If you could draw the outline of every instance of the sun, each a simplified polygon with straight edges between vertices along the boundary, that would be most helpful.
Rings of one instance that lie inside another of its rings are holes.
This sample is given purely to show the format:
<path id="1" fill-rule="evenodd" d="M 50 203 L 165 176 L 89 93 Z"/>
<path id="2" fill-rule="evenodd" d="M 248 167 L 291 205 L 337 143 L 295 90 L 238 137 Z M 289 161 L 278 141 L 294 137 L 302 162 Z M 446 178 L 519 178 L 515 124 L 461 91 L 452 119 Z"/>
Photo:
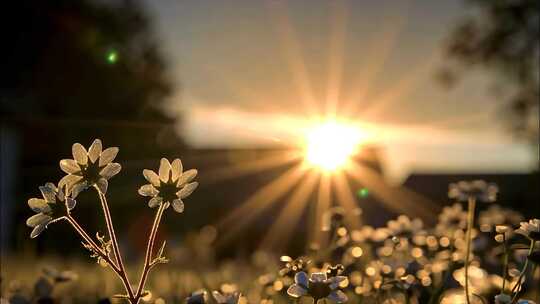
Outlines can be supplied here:
<path id="1" fill-rule="evenodd" d="M 314 126 L 307 131 L 305 142 L 306 140 L 304 155 L 305 162 L 311 166 L 321 169 L 328 172 L 334 171 L 344 167 L 353 155 L 358 152 L 358 149 L 365 135 L 359 128 L 353 125 L 333 120 L 320 123 Z"/>

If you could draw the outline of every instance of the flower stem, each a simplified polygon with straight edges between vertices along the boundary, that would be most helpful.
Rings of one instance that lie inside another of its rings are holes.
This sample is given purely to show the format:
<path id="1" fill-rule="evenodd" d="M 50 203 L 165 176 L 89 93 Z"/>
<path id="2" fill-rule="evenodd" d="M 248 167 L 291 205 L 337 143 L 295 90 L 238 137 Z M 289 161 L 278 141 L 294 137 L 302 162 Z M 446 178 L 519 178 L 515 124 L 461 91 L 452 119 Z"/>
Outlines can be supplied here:
<path id="1" fill-rule="evenodd" d="M 504 253 L 504 257 L 503 276 L 502 275 L 503 280 L 501 294 L 503 294 L 505 293 L 505 289 L 508 271 L 508 248 L 506 240 L 506 235 L 505 233 L 501 234 L 503 235 Z"/>
<path id="2" fill-rule="evenodd" d="M 129 282 L 125 268 L 123 264 L 122 258 L 119 247 L 117 239 L 115 233 L 107 201 L 105 195 L 101 192 L 97 186 L 94 186 L 97 192 L 100 199 L 105 218 L 108 231 L 112 244 L 115 257 L 119 271 L 118 274 L 120 276 L 126 290 L 131 303 L 137 303 L 133 301 L 134 297 L 132 288 Z"/>
<path id="3" fill-rule="evenodd" d="M 518 286 L 521 286 L 522 280 L 527 270 L 528 266 L 529 259 L 527 258 L 525 261 L 524 266 L 520 274 L 516 283 L 512 289 L 510 293 L 514 293 L 515 290 L 515 295 L 513 296 L 511 304 L 512 303 L 513 303 L 517 300 L 520 290 L 517 289 Z M 529 249 L 528 254 L 529 255 L 531 254 L 533 250 L 535 245 L 535 241 L 531 240 Z"/>
<path id="4" fill-rule="evenodd" d="M 153 223 L 148 241 L 145 257 L 145 260 L 143 270 L 139 284 L 135 296 L 135 302 L 136 304 L 142 295 L 147 278 L 150 270 L 155 264 L 153 264 L 152 256 L 154 249 L 157 233 L 165 207 L 165 203 L 161 203 L 158 209 Z"/>
<path id="5" fill-rule="evenodd" d="M 82 239 L 90 245 L 94 251 L 107 261 L 108 264 L 111 265 L 111 268 L 116 271 L 118 270 L 117 266 L 110 259 L 107 255 L 93 240 L 86 232 L 71 215 L 68 215 L 64 217 L 72 226 L 75 230 L 77 232 L 78 232 Z"/>
<path id="6" fill-rule="evenodd" d="M 466 245 L 465 266 L 465 290 L 466 304 L 470 304 L 469 287 L 469 277 L 468 275 L 469 271 L 470 257 L 472 241 L 472 232 L 474 223 L 474 219 L 476 202 L 476 198 L 472 197 L 469 197 L 468 202 L 468 215 L 467 222 Z"/>

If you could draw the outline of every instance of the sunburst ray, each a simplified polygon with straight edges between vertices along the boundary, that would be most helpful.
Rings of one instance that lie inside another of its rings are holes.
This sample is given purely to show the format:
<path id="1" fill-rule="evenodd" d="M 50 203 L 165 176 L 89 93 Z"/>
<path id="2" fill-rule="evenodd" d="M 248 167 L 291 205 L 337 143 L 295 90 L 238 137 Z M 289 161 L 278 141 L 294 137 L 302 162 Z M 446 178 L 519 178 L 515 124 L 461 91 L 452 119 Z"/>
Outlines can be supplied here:
<path id="1" fill-rule="evenodd" d="M 238 156 L 230 165 L 224 166 L 209 170 L 208 174 L 208 183 L 213 183 L 225 180 L 253 174 L 278 167 L 297 162 L 302 158 L 301 152 L 297 150 L 285 150 L 285 149 L 270 153 L 262 157 L 254 156 L 256 157 L 242 157 L 242 155 L 236 155 Z"/>
<path id="2" fill-rule="evenodd" d="M 266 250 L 271 249 L 279 252 L 280 249 L 285 249 L 288 244 L 293 233 L 302 215 L 316 185 L 318 174 L 312 170 L 307 175 L 298 185 L 290 197 L 285 203 L 277 218 L 267 232 L 261 243 L 261 248 Z"/>
<path id="3" fill-rule="evenodd" d="M 219 230 L 225 232 L 220 239 L 220 243 L 225 243 L 231 239 L 238 232 L 248 224 L 263 213 L 265 210 L 291 190 L 304 175 L 307 170 L 300 164 L 289 169 L 284 173 L 261 188 L 253 194 L 243 203 L 218 222 L 217 226 Z"/>
<path id="4" fill-rule="evenodd" d="M 300 100 L 303 104 L 309 116 L 317 116 L 321 113 L 317 106 L 305 63 L 303 58 L 300 44 L 297 37 L 296 37 L 288 16 L 286 4 L 278 1 L 268 1 L 268 7 L 282 45 L 284 54 L 289 65 L 293 80 L 299 92 Z"/>
<path id="5" fill-rule="evenodd" d="M 346 174 L 365 186 L 376 198 L 390 210 L 396 212 L 405 214 L 412 217 L 419 217 L 427 221 L 432 221 L 434 216 L 437 212 L 437 205 L 432 202 L 428 199 L 410 190 L 400 187 L 393 187 L 387 184 L 381 175 L 370 168 L 353 162 L 346 170 Z"/>

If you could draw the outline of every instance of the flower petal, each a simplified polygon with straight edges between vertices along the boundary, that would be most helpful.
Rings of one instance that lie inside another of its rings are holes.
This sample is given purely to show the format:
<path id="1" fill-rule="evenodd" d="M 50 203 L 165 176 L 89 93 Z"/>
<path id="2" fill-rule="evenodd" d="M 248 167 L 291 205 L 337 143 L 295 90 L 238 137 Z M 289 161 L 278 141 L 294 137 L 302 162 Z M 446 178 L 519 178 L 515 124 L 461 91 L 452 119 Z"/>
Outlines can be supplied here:
<path id="1" fill-rule="evenodd" d="M 30 235 L 30 238 L 36 238 L 40 234 L 46 229 L 46 225 L 44 224 L 40 225 L 35 226 Z"/>
<path id="2" fill-rule="evenodd" d="M 327 298 L 337 303 L 343 303 L 348 301 L 348 298 L 346 294 L 340 290 L 337 290 L 330 293 Z"/>
<path id="3" fill-rule="evenodd" d="M 43 196 L 48 203 L 55 203 L 56 201 L 56 195 L 55 190 L 47 186 L 40 186 L 39 188 Z"/>
<path id="4" fill-rule="evenodd" d="M 288 294 L 292 297 L 295 298 L 299 298 L 307 294 L 307 290 L 303 287 L 297 284 L 293 284 L 288 288 L 287 293 Z"/>
<path id="5" fill-rule="evenodd" d="M 219 292 L 217 291 L 213 291 L 212 294 L 214 298 L 218 304 L 226 303 L 227 302 L 227 298 Z"/>
<path id="6" fill-rule="evenodd" d="M 175 181 L 181 176 L 183 168 L 181 160 L 177 158 L 178 159 L 174 159 L 171 165 L 172 173 L 172 180 Z"/>
<path id="7" fill-rule="evenodd" d="M 103 178 L 108 179 L 109 179 L 120 172 L 121 170 L 121 165 L 118 163 L 108 163 L 100 172 L 100 174 Z"/>
<path id="8" fill-rule="evenodd" d="M 84 182 L 81 182 L 74 185 L 71 190 L 71 196 L 72 198 L 76 198 L 81 192 L 87 189 L 89 185 L 88 184 L 85 180 Z"/>
<path id="9" fill-rule="evenodd" d="M 296 273 L 294 280 L 296 284 L 298 284 L 302 286 L 307 287 L 308 285 L 308 276 L 306 272 L 302 271 L 299 271 L 301 272 Z"/>
<path id="10" fill-rule="evenodd" d="M 179 213 L 182 213 L 184 210 L 184 204 L 181 199 L 176 199 L 172 201 L 172 205 L 174 210 Z"/>
<path id="11" fill-rule="evenodd" d="M 81 180 L 82 180 L 82 176 L 72 175 L 66 175 L 60 180 L 58 186 L 60 189 L 64 188 L 65 193 L 69 193 L 74 184 L 75 184 Z"/>
<path id="12" fill-rule="evenodd" d="M 39 214 L 36 214 L 27 219 L 26 224 L 26 225 L 30 227 L 34 227 L 38 225 L 45 224 L 52 220 L 52 217 L 42 213 L 37 213 Z"/>
<path id="13" fill-rule="evenodd" d="M 148 206 L 151 208 L 153 208 L 157 206 L 163 201 L 162 197 L 157 196 L 153 198 L 148 202 Z"/>
<path id="14" fill-rule="evenodd" d="M 119 148 L 115 147 L 109 147 L 102 152 L 99 159 L 99 166 L 102 167 L 110 163 L 114 160 L 117 155 L 119 151 Z"/>
<path id="15" fill-rule="evenodd" d="M 156 196 L 159 192 L 152 184 L 148 184 L 141 186 L 138 191 L 139 194 L 143 196 L 147 196 L 152 197 Z"/>
<path id="16" fill-rule="evenodd" d="M 179 191 L 175 194 L 179 197 L 177 198 L 183 199 L 189 196 L 198 186 L 198 182 L 194 182 L 186 185 Z"/>
<path id="17" fill-rule="evenodd" d="M 55 193 L 59 190 L 55 185 L 55 184 L 51 182 L 46 182 L 44 186 L 49 188 L 53 190 Z"/>
<path id="18" fill-rule="evenodd" d="M 160 184 L 159 176 L 153 171 L 148 169 L 144 169 L 143 171 L 143 175 L 147 181 L 151 183 L 154 186 L 159 186 Z"/>
<path id="19" fill-rule="evenodd" d="M 98 158 L 99 158 L 102 151 L 102 144 L 100 139 L 95 139 L 88 151 L 88 156 L 91 162 L 94 163 L 95 163 Z"/>
<path id="20" fill-rule="evenodd" d="M 74 160 L 79 164 L 84 165 L 86 165 L 88 160 L 88 154 L 85 148 L 79 143 L 75 143 L 72 147 L 72 152 Z"/>
<path id="21" fill-rule="evenodd" d="M 102 194 L 105 194 L 107 191 L 108 187 L 108 183 L 107 179 L 103 178 L 100 178 L 96 184 L 96 186 Z"/>
<path id="22" fill-rule="evenodd" d="M 163 158 L 162 158 L 160 162 L 159 173 L 159 177 L 162 182 L 168 182 L 169 178 L 170 170 L 171 172 L 171 167 L 170 163 L 167 159 Z"/>
<path id="23" fill-rule="evenodd" d="M 344 276 L 336 276 L 328 279 L 328 280 L 330 283 L 330 287 L 331 289 L 335 289 L 338 288 L 340 283 L 348 279 Z"/>
<path id="24" fill-rule="evenodd" d="M 310 277 L 310 281 L 315 282 L 324 282 L 327 278 L 327 274 L 324 272 L 314 272 L 316 273 L 312 273 Z"/>
<path id="25" fill-rule="evenodd" d="M 51 209 L 46 200 L 42 199 L 34 198 L 32 198 L 28 200 L 28 204 L 31 209 L 35 212 L 38 212 L 47 213 L 51 211 Z"/>
<path id="26" fill-rule="evenodd" d="M 71 159 L 64 159 L 59 162 L 59 163 L 61 170 L 68 174 L 75 174 L 80 172 L 81 170 L 78 163 L 75 160 Z"/>
<path id="27" fill-rule="evenodd" d="M 51 188 L 54 188 L 56 193 L 56 197 L 60 202 L 64 202 L 65 197 L 65 193 L 64 192 L 61 188 L 57 188 L 54 184 L 50 183 L 47 183 L 52 185 Z"/>
<path id="28" fill-rule="evenodd" d="M 191 182 L 197 175 L 198 171 L 195 169 L 191 169 L 182 173 L 180 177 L 177 182 L 177 187 L 181 187 L 187 183 Z"/>

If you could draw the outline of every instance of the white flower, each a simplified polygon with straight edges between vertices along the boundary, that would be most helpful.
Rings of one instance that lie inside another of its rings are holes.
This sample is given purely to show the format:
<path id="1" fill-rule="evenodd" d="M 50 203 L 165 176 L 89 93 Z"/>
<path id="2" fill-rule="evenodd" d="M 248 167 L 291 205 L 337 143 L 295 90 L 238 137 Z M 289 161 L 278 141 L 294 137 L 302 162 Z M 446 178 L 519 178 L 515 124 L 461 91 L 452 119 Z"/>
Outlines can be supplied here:
<path id="1" fill-rule="evenodd" d="M 540 239 L 540 219 L 530 219 L 529 222 L 521 222 L 520 224 L 520 228 L 514 231 L 517 233 L 521 234 L 530 239 L 533 240 L 539 241 Z"/>
<path id="2" fill-rule="evenodd" d="M 468 201 L 469 198 L 473 198 L 480 201 L 485 202 L 492 202 L 496 200 L 496 196 L 498 192 L 498 188 L 496 184 L 492 183 L 488 183 L 482 180 L 476 180 L 472 181 L 461 181 L 457 183 L 450 183 L 449 188 L 448 196 L 459 201 Z"/>
<path id="3" fill-rule="evenodd" d="M 184 204 L 182 200 L 190 195 L 198 186 L 198 182 L 190 182 L 197 176 L 197 169 L 191 169 L 183 172 L 183 167 L 180 159 L 174 159 L 172 163 L 162 157 L 157 175 L 153 170 L 143 169 L 143 175 L 150 184 L 142 185 L 138 191 L 140 195 L 145 196 L 152 197 L 148 203 L 149 207 L 154 208 L 162 203 L 166 204 L 165 209 L 171 204 L 173 208 L 177 213 L 182 213 L 184 209 Z"/>
<path id="4" fill-rule="evenodd" d="M 117 147 L 112 147 L 102 150 L 102 145 L 101 140 L 95 139 L 88 151 L 79 143 L 73 144 L 72 149 L 73 159 L 64 159 L 60 161 L 60 167 L 67 175 L 59 183 L 59 187 L 66 186 L 68 191 L 72 197 L 76 197 L 79 193 L 92 186 L 96 186 L 101 193 L 106 193 L 108 186 L 108 180 L 112 177 L 120 172 L 121 168 L 120 164 L 112 162 L 115 158 L 119 150 Z"/>
<path id="5" fill-rule="evenodd" d="M 467 213 L 462 207 L 461 203 L 456 203 L 451 206 L 445 206 L 440 214 L 438 218 L 438 222 L 435 228 L 436 234 L 439 236 L 453 236 L 457 230 L 465 230 L 467 225 Z"/>
<path id="6" fill-rule="evenodd" d="M 27 219 L 26 225 L 33 228 L 30 236 L 32 239 L 36 237 L 47 228 L 47 225 L 54 221 L 58 217 L 59 209 L 58 211 L 59 204 L 57 204 L 57 199 L 61 202 L 65 202 L 67 208 L 71 210 L 75 207 L 76 201 L 70 197 L 66 197 L 61 189 L 59 189 L 52 183 L 47 183 L 39 188 L 44 199 L 36 198 L 32 198 L 28 200 L 28 205 L 36 214 Z"/>
<path id="7" fill-rule="evenodd" d="M 43 273 L 57 283 L 68 282 L 73 281 L 78 279 L 78 274 L 74 272 L 69 270 L 61 271 L 53 267 L 46 267 L 43 269 Z"/>
<path id="8" fill-rule="evenodd" d="M 241 296 L 240 292 L 237 291 L 229 293 L 221 293 L 218 291 L 213 291 L 212 294 L 214 298 L 218 304 L 238 304 Z"/>
<path id="9" fill-rule="evenodd" d="M 315 304 L 321 299 L 328 299 L 337 303 L 343 303 L 349 299 L 339 288 L 340 283 L 348 279 L 344 276 L 336 276 L 328 278 L 326 272 L 320 272 L 312 273 L 308 280 L 308 274 L 302 271 L 297 273 L 295 276 L 295 283 L 288 288 L 287 293 L 294 298 L 299 298 L 303 296 L 313 297 Z"/>
<path id="10" fill-rule="evenodd" d="M 495 304 L 508 304 L 512 303 L 512 299 L 509 295 L 505 294 L 500 294 L 495 296 Z M 520 299 L 515 303 L 520 304 L 535 304 L 535 302 L 531 300 Z"/>
<path id="11" fill-rule="evenodd" d="M 499 225 L 510 226 L 510 227 L 518 225 L 522 221 L 524 220 L 523 216 L 518 212 L 508 208 L 504 208 L 496 204 L 491 204 L 488 209 L 480 212 L 478 218 L 478 224 L 482 232 L 491 232 Z M 509 236 L 513 235 L 511 232 Z"/>
<path id="12" fill-rule="evenodd" d="M 500 294 L 495 296 L 495 304 L 507 304 L 511 303 L 512 299 L 510 295 L 504 294 Z"/>
<path id="13" fill-rule="evenodd" d="M 497 225 L 495 228 L 496 232 L 502 234 L 503 234 L 509 231 L 510 229 L 510 227 L 505 225 Z"/>
<path id="14" fill-rule="evenodd" d="M 204 304 L 208 302 L 208 296 L 206 291 L 204 290 L 199 290 L 192 293 L 191 294 L 191 295 L 186 298 L 186 304 Z"/>
<path id="15" fill-rule="evenodd" d="M 421 219 L 417 218 L 411 220 L 408 216 L 404 215 L 400 215 L 396 220 L 391 220 L 387 222 L 387 226 L 388 230 L 392 236 L 403 237 L 411 237 L 422 231 L 423 223 Z"/>

